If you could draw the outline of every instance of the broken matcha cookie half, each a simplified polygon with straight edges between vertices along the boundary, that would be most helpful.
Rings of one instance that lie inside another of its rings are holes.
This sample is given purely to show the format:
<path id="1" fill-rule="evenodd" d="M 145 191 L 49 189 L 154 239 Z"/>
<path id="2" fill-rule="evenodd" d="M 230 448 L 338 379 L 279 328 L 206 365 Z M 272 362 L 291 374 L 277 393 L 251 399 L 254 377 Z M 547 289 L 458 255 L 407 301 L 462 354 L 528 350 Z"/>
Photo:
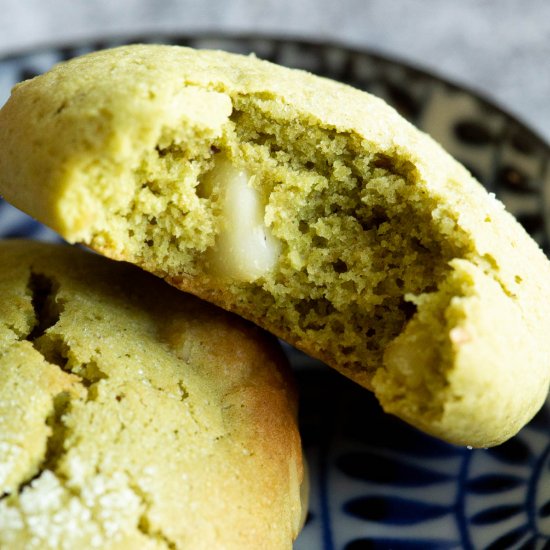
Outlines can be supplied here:
<path id="1" fill-rule="evenodd" d="M 83 243 L 112 258 L 132 262 L 176 286 L 248 318 L 375 392 L 384 409 L 432 434 L 455 443 L 476 446 L 496 445 L 516 433 L 537 411 L 547 395 L 549 378 L 550 266 L 546 257 L 511 215 L 461 165 L 379 99 L 338 83 L 245 56 L 170 46 L 136 45 L 101 51 L 59 65 L 46 74 L 17 85 L 0 114 L 0 190 L 7 200 L 59 232 L 67 241 Z"/>

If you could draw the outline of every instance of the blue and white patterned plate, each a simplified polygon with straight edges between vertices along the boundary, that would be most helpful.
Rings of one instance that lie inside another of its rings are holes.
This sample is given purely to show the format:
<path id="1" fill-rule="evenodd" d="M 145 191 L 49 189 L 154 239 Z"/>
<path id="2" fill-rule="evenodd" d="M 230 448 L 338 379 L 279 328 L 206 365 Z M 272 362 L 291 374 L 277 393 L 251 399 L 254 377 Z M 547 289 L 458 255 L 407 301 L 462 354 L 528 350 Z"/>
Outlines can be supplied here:
<path id="1" fill-rule="evenodd" d="M 440 442 L 383 413 L 371 394 L 339 375 L 293 350 L 289 351 L 301 388 L 301 429 L 309 461 L 312 492 L 307 523 L 295 546 L 296 550 L 453 549 L 550 549 L 550 401 L 520 434 L 501 446 L 487 450 L 469 450 Z M 436 138 L 502 200 L 547 252 L 549 248 L 550 192 L 550 147 L 515 119 L 479 96 L 427 73 L 376 55 L 338 46 L 258 37 L 154 37 L 140 38 L 132 42 L 162 42 L 256 54 L 281 64 L 306 69 L 375 93 L 394 105 L 403 115 Z M 48 48 L 0 60 L 0 104 L 7 98 L 13 83 L 44 71 L 58 61 L 99 48 L 119 45 L 120 40 L 58 48 Z M 24 236 L 53 241 L 59 237 L 5 203 L 0 203 L 0 237 Z"/>

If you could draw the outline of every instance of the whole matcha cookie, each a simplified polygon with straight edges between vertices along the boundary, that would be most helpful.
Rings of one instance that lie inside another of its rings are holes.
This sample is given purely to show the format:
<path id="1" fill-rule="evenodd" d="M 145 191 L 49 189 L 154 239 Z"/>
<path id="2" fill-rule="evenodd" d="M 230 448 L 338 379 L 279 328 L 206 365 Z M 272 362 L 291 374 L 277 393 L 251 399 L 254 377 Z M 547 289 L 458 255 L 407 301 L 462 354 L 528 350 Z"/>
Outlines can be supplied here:
<path id="1" fill-rule="evenodd" d="M 278 343 L 251 324 L 177 290 L 137 268 L 66 246 L 17 241 L 0 241 L 0 548 L 13 549 L 230 549 L 290 548 L 301 523 L 300 487 L 303 473 L 300 443 L 296 420 L 296 394 Z"/>
<path id="2" fill-rule="evenodd" d="M 547 395 L 549 379 L 550 265 L 542 252 L 504 207 L 431 139 L 417 130 L 379 99 L 347 86 L 249 57 L 170 46 L 136 45 L 98 52 L 61 64 L 46 74 L 16 86 L 0 114 L 0 191 L 10 202 L 52 227 L 71 242 L 82 242 L 108 256 L 132 262 L 177 286 L 248 318 L 374 391 L 384 408 L 426 431 L 452 442 L 476 446 L 492 446 L 512 436 L 535 414 Z"/>

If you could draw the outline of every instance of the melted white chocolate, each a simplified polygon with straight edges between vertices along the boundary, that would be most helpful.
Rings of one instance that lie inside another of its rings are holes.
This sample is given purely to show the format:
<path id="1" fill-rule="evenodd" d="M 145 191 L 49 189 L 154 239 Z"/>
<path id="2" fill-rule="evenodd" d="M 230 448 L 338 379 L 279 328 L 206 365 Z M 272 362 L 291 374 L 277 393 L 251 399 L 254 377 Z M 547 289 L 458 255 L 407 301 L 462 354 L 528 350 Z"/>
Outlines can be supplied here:
<path id="1" fill-rule="evenodd" d="M 225 157 L 220 156 L 215 165 L 203 184 L 203 189 L 208 195 L 217 194 L 222 216 L 222 222 L 215 246 L 210 252 L 210 268 L 212 273 L 218 276 L 248 282 L 254 281 L 269 272 L 276 264 L 280 251 L 280 243 L 271 233 L 264 221 L 264 207 L 259 192 L 251 186 L 254 177 L 243 170 L 237 168 Z"/>

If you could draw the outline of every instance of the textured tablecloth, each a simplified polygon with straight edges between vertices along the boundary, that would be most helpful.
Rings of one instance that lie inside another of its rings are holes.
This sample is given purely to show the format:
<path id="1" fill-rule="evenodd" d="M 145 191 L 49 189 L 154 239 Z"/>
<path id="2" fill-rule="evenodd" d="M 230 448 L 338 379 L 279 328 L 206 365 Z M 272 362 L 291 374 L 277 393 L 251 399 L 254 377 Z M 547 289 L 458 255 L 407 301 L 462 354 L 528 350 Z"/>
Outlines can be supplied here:
<path id="1" fill-rule="evenodd" d="M 99 37 L 130 36 L 147 33 L 213 31 L 258 33 L 310 38 L 362 47 L 405 60 L 481 92 L 517 116 L 550 142 L 550 0 L 207 0 L 0 0 L 0 55 L 38 45 L 64 43 Z"/>

